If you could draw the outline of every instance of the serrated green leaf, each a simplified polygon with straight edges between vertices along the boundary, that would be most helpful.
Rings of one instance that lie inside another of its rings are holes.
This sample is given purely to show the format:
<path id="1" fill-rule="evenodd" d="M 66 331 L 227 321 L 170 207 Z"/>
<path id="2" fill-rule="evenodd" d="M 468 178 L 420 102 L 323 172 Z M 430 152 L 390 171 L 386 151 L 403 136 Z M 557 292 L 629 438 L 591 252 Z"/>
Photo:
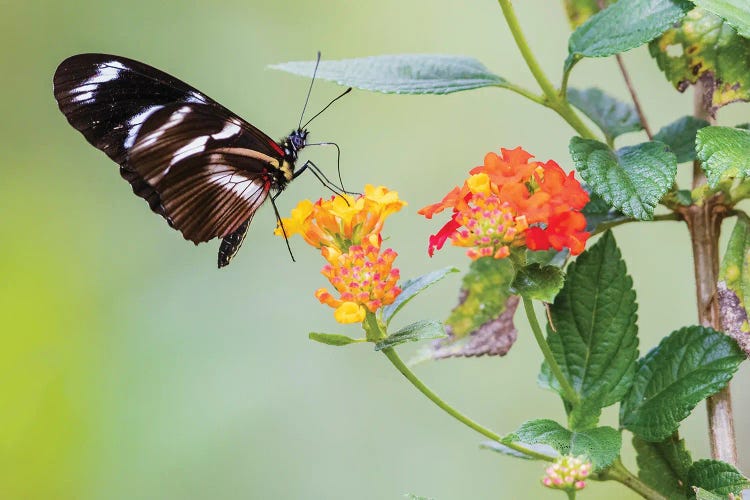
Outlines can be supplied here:
<path id="1" fill-rule="evenodd" d="M 698 130 L 709 125 L 707 121 L 690 116 L 685 116 L 670 124 L 662 128 L 658 133 L 654 135 L 653 139 L 667 144 L 675 155 L 678 163 L 683 163 L 695 160 L 695 143 Z"/>
<path id="2" fill-rule="evenodd" d="M 602 408 L 618 402 L 627 392 L 635 371 L 638 356 L 637 319 L 637 305 L 632 280 L 627 274 L 626 267 L 611 231 L 606 231 L 596 244 L 582 254 L 568 268 L 565 284 L 549 310 L 555 330 L 548 325 L 547 340 L 557 362 L 579 396 L 580 402 L 572 407 L 569 417 L 571 428 L 580 429 L 595 426 Z M 559 392 L 559 388 L 545 362 L 540 380 Z"/>
<path id="3" fill-rule="evenodd" d="M 606 57 L 627 51 L 649 42 L 660 35 L 683 17 L 693 7 L 690 2 L 683 0 L 630 0 L 622 2 L 618 2 L 590 18 L 573 33 L 569 40 L 569 55 L 566 61 L 566 70 L 570 68 L 579 57 Z"/>
<path id="4" fill-rule="evenodd" d="M 722 495 L 734 494 L 735 495 L 741 495 L 743 489 L 750 487 L 750 481 L 733 466 L 725 462 L 715 460 L 705 459 L 694 462 L 689 471 L 688 476 L 688 481 L 690 486 L 701 488 L 715 494 Z"/>
<path id="5" fill-rule="evenodd" d="M 725 20 L 731 26 L 742 36 L 746 38 L 750 38 L 750 4 L 745 0 L 691 0 L 698 6 Z"/>
<path id="6" fill-rule="evenodd" d="M 750 173 L 750 131 L 728 127 L 713 126 L 704 128 L 698 131 L 696 139 L 696 147 L 697 157 L 701 162 L 709 184 L 714 189 L 720 181 L 729 178 L 746 178 Z"/>
<path id="7" fill-rule="evenodd" d="M 401 292 L 392 304 L 385 306 L 382 310 L 382 319 L 388 324 L 393 317 L 400 311 L 402 307 L 422 291 L 439 281 L 449 274 L 460 271 L 454 267 L 447 267 L 439 270 L 432 271 L 416 278 L 406 281 L 401 287 Z"/>
<path id="8" fill-rule="evenodd" d="M 714 394 L 726 385 L 744 358 L 742 352 L 733 340 L 724 334 L 704 326 L 689 326 L 671 333 L 639 361 L 638 368 L 632 387 L 621 403 L 620 414 L 620 425 L 647 441 L 661 441 L 677 430 L 680 423 L 700 401 Z"/>
<path id="9" fill-rule="evenodd" d="M 745 101 L 750 100 L 750 40 L 739 36 L 734 29 L 718 17 L 700 8 L 696 8 L 687 15 L 680 24 L 666 32 L 650 44 L 649 50 L 666 77 L 681 93 L 690 85 L 701 80 L 703 106 L 713 114 L 719 107 L 738 100 Z"/>
<path id="10" fill-rule="evenodd" d="M 634 435 L 633 444 L 637 454 L 638 477 L 645 483 L 663 495 L 667 498 L 684 498 L 688 496 L 687 481 L 687 474 L 692 463 L 692 459 L 685 446 L 685 441 L 677 438 L 673 435 L 661 442 L 654 443 L 645 441 Z"/>
<path id="11" fill-rule="evenodd" d="M 541 266 L 538 264 L 532 264 L 520 269 L 519 269 L 513 282 L 512 287 L 516 293 L 527 298 L 547 302 L 552 302 L 564 283 L 564 274 L 560 268 L 553 266 Z"/>
<path id="12" fill-rule="evenodd" d="M 602 131 L 609 141 L 625 133 L 642 130 L 640 119 L 634 107 L 628 104 L 619 101 L 597 88 L 590 88 L 582 91 L 570 87 L 567 94 L 569 102 L 579 109 L 595 123 Z"/>
<path id="13" fill-rule="evenodd" d="M 697 487 L 693 487 L 694 492 L 696 500 L 727 500 L 727 496 L 723 495 L 719 495 Z"/>
<path id="14" fill-rule="evenodd" d="M 496 441 L 485 441 L 480 444 L 480 448 L 486 449 L 517 458 L 528 460 L 539 460 L 539 458 L 523 453 Z M 528 444 L 527 447 L 531 450 L 544 455 L 553 456 L 560 455 L 554 448 L 544 444 Z"/>
<path id="15" fill-rule="evenodd" d="M 355 339 L 344 335 L 313 332 L 309 332 L 309 339 L 321 343 L 334 346 L 343 346 L 355 343 L 365 342 L 367 339 Z"/>
<path id="16" fill-rule="evenodd" d="M 365 90 L 387 93 L 412 94 L 445 94 L 460 91 L 492 86 L 504 87 L 507 83 L 505 79 L 492 73 L 479 61 L 470 57 L 446 55 L 415 54 L 377 56 L 342 60 L 321 60 L 315 78 L 333 81 L 339 84 Z M 299 61 L 272 65 L 271 68 L 308 77 L 312 77 L 316 61 Z"/>
<path id="17" fill-rule="evenodd" d="M 519 302 L 519 296 L 509 296 L 506 301 L 503 312 L 496 318 L 491 319 L 482 324 L 468 335 L 461 337 L 454 336 L 450 327 L 446 326 L 448 338 L 436 341 L 430 348 L 419 353 L 411 362 L 415 363 L 427 360 L 434 360 L 455 357 L 470 357 L 487 355 L 492 356 L 504 356 L 509 350 L 517 339 L 517 331 L 512 321 Z"/>
<path id="18" fill-rule="evenodd" d="M 598 471 L 610 466 L 619 455 L 621 447 L 621 436 L 618 431 L 610 427 L 601 427 L 575 432 L 566 429 L 556 422 L 548 419 L 526 421 L 518 430 L 504 437 L 501 441 L 506 443 L 517 442 L 526 445 L 548 445 L 563 455 L 583 456 L 592 462 L 594 470 Z"/>
<path id="19" fill-rule="evenodd" d="M 385 339 L 375 345 L 375 350 L 379 351 L 386 348 L 394 347 L 406 342 L 414 342 L 424 340 L 437 339 L 446 337 L 443 325 L 439 321 L 423 320 L 411 324 L 390 335 Z"/>
<path id="20" fill-rule="evenodd" d="M 495 259 L 491 257 L 486 257 L 475 260 L 471 263 L 469 272 L 464 276 L 461 293 L 463 299 L 452 311 L 445 323 L 451 330 L 451 334 L 456 340 L 467 336 L 478 329 L 484 324 L 498 317 L 504 311 L 506 302 L 511 295 L 510 287 L 515 275 L 516 271 L 510 259 Z"/>
<path id="21" fill-rule="evenodd" d="M 576 169 L 592 190 L 615 208 L 621 210 L 624 214 L 640 220 L 651 220 L 656 205 L 673 185 L 677 171 L 676 157 L 665 144 L 654 141 L 626 147 L 613 151 L 605 143 L 573 136 L 569 148 Z"/>

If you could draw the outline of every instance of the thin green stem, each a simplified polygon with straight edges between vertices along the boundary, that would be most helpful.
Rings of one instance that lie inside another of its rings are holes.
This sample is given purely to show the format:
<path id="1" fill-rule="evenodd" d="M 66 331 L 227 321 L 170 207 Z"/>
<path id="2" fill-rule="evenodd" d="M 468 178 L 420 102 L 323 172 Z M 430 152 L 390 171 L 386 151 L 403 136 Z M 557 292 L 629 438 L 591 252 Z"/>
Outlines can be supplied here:
<path id="1" fill-rule="evenodd" d="M 382 352 L 408 381 L 429 399 L 447 413 L 465 425 L 493 441 L 500 442 L 507 447 L 534 458 L 547 461 L 554 461 L 554 457 L 540 453 L 517 443 L 501 441 L 502 436 L 484 427 L 458 411 L 444 401 L 424 384 L 403 362 L 393 348 L 384 348 Z"/>
<path id="2" fill-rule="evenodd" d="M 560 385 L 562 390 L 564 399 L 571 403 L 578 403 L 579 397 L 563 373 L 554 356 L 542 332 L 535 313 L 532 300 L 523 296 L 523 302 L 526 314 L 536 340 L 554 376 Z"/>
<path id="3" fill-rule="evenodd" d="M 592 236 L 606 231 L 617 226 L 629 223 L 638 222 L 648 222 L 671 221 L 677 221 L 682 220 L 682 216 L 677 213 L 669 213 L 665 214 L 655 215 L 650 221 L 644 221 L 623 216 L 623 218 L 607 222 L 603 222 L 596 226 L 596 229 L 592 232 Z"/>
<path id="4" fill-rule="evenodd" d="M 526 89 L 518 85 L 507 82 L 501 85 L 497 85 L 497 87 L 506 89 L 514 92 L 538 104 L 542 105 L 546 107 L 550 107 L 548 102 L 544 96 L 537 95 Z"/>
<path id="5" fill-rule="evenodd" d="M 629 471 L 618 458 L 612 466 L 599 474 L 599 479 L 604 480 L 613 480 L 621 483 L 645 498 L 651 500 L 668 500 L 664 496 L 652 489 Z"/>
<path id="6" fill-rule="evenodd" d="M 544 73 L 530 48 L 522 31 L 517 17 L 513 8 L 511 0 L 498 0 L 507 24 L 523 58 L 532 74 L 542 90 L 547 100 L 547 106 L 557 112 L 582 138 L 598 139 L 583 122 L 565 99 L 561 98 L 554 86 Z"/>

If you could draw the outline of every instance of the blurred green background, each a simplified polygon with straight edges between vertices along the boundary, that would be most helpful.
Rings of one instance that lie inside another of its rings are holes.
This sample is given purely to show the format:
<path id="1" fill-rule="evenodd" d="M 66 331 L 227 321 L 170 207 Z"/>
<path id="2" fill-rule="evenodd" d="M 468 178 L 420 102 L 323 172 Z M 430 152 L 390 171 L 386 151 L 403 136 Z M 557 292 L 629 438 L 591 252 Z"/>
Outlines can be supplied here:
<path id="1" fill-rule="evenodd" d="M 282 239 L 273 237 L 274 219 L 271 207 L 261 209 L 241 252 L 228 269 L 216 271 L 216 242 L 194 247 L 151 212 L 118 175 L 117 167 L 68 125 L 53 100 L 51 78 L 59 61 L 79 52 L 108 52 L 142 60 L 186 80 L 277 138 L 289 132 L 298 120 L 308 81 L 265 68 L 275 62 L 312 59 L 318 49 L 330 59 L 389 53 L 418 52 L 474 55 L 500 75 L 535 89 L 494 2 L 404 1 L 359 2 L 235 1 L 198 2 L 4 1 L 0 3 L 0 434 L 0 499 L 240 499 L 261 498 L 390 499 L 413 493 L 438 499 L 561 498 L 537 485 L 544 466 L 478 450 L 481 437 L 441 413 L 366 345 L 337 349 L 308 342 L 308 330 L 358 334 L 357 327 L 335 324 L 331 309 L 317 304 L 312 291 L 326 283 L 319 272 L 323 260 L 299 240 L 291 240 L 298 262 L 291 263 Z M 336 140 L 343 150 L 342 168 L 348 187 L 384 183 L 411 203 L 385 227 L 404 277 L 468 260 L 454 247 L 427 259 L 426 237 L 438 227 L 415 215 L 417 209 L 440 198 L 491 150 L 522 145 L 542 160 L 551 158 L 570 168 L 566 145 L 572 132 L 557 116 L 508 92 L 487 89 L 447 96 L 390 96 L 355 91 L 313 124 L 311 140 Z M 448 401 L 503 434 L 531 417 L 563 418 L 561 404 L 534 383 L 540 358 L 524 319 L 519 316 L 519 340 L 507 358 L 452 360 L 418 366 L 416 371 Z M 696 321 L 687 231 L 681 224 L 658 223 L 617 228 L 616 235 L 637 286 L 642 353 L 671 330 Z M 561 4 L 547 0 L 516 2 L 529 39 L 547 72 L 557 81 L 565 54 L 568 29 Z M 692 96 L 676 94 L 641 49 L 625 55 L 655 130 L 692 110 Z M 444 317 L 455 302 L 459 277 L 453 277 L 412 303 L 401 321 Z M 577 66 L 571 84 L 583 88 L 596 83 L 624 100 L 627 96 L 613 60 L 589 60 Z M 735 377 L 735 412 L 743 469 L 750 470 L 748 367 Z M 284 214 L 301 199 L 329 195 L 312 176 L 302 176 L 279 200 Z M 703 405 L 687 421 L 682 430 L 696 457 L 707 457 Z M 618 485 L 593 484 L 588 498 L 634 498 Z M 318 109 L 341 89 L 321 81 L 314 91 L 310 109 Z M 311 148 L 303 155 L 332 173 L 336 156 L 322 148 Z M 749 121 L 747 104 L 722 110 L 719 123 Z M 605 423 L 616 426 L 616 411 L 605 412 Z"/>

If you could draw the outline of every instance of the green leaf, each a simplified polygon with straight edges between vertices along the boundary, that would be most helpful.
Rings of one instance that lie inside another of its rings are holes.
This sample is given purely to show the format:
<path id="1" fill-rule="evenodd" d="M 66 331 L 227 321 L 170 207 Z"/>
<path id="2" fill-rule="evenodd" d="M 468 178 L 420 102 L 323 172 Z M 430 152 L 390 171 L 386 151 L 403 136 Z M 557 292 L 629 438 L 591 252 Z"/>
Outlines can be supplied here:
<path id="1" fill-rule="evenodd" d="M 519 295 L 532 299 L 548 302 L 552 302 L 555 296 L 562 287 L 564 283 L 564 274 L 560 268 L 553 266 L 541 266 L 538 264 L 532 264 L 520 269 L 519 269 L 513 282 L 512 287 Z"/>
<path id="2" fill-rule="evenodd" d="M 634 107 L 628 104 L 623 103 L 606 94 L 598 88 L 591 88 L 581 91 L 570 87 L 567 94 L 569 102 L 578 108 L 587 116 L 602 130 L 609 141 L 624 133 L 642 130 L 640 119 Z"/>
<path id="3" fill-rule="evenodd" d="M 501 442 L 508 443 L 518 442 L 527 445 L 548 445 L 563 455 L 583 456 L 592 462 L 594 471 L 598 471 L 610 466 L 619 455 L 621 447 L 621 436 L 618 431 L 610 427 L 601 427 L 575 432 L 566 429 L 556 422 L 548 419 L 526 421 L 518 430 L 503 438 Z"/>
<path id="4" fill-rule="evenodd" d="M 426 320 L 422 320 L 409 325 L 398 331 L 390 335 L 384 340 L 375 344 L 375 350 L 379 351 L 383 349 L 396 346 L 406 342 L 414 342 L 423 340 L 444 338 L 446 336 L 443 325 L 438 321 Z"/>
<path id="5" fill-rule="evenodd" d="M 324 333 L 310 332 L 309 335 L 309 339 L 314 341 L 333 346 L 343 346 L 355 343 L 365 342 L 367 339 L 355 339 L 344 335 Z"/>
<path id="6" fill-rule="evenodd" d="M 642 220 L 652 220 L 655 206 L 673 185 L 677 171 L 676 157 L 665 144 L 658 142 L 649 142 L 612 151 L 606 144 L 593 140 L 573 136 L 569 147 L 576 169 L 592 190 L 615 208 L 620 210 L 626 215 Z"/>
<path id="7" fill-rule="evenodd" d="M 461 293 L 462 299 L 459 304 L 454 308 L 445 323 L 449 326 L 451 335 L 457 339 L 467 336 L 478 329 L 484 324 L 498 317 L 504 311 L 506 302 L 511 295 L 510 287 L 516 272 L 512 262 L 508 259 L 495 259 L 491 257 L 485 257 L 476 260 L 471 263 L 469 272 L 464 276 Z"/>
<path id="8" fill-rule="evenodd" d="M 569 417 L 571 428 L 578 429 L 595 426 L 601 409 L 617 402 L 625 395 L 632 381 L 638 356 L 637 319 L 637 305 L 632 280 L 627 274 L 626 267 L 611 231 L 606 231 L 596 244 L 582 254 L 569 266 L 564 287 L 557 296 L 550 312 L 555 331 L 548 325 L 547 340 L 558 364 L 580 398 L 580 403 L 572 407 Z M 545 362 L 539 382 L 560 391 Z"/>
<path id="9" fill-rule="evenodd" d="M 505 455 L 528 460 L 539 460 L 539 458 L 523 453 L 496 441 L 486 441 L 480 444 L 480 448 L 494 451 Z M 556 456 L 559 454 L 556 450 L 545 444 L 528 444 L 527 447 L 531 450 L 544 455 L 552 456 Z"/>
<path id="10" fill-rule="evenodd" d="M 654 135 L 653 139 L 667 144 L 676 156 L 678 164 L 695 160 L 695 148 L 696 134 L 698 130 L 709 125 L 707 121 L 690 116 L 685 116 L 670 124 L 661 129 L 658 133 Z"/>
<path id="11" fill-rule="evenodd" d="M 743 489 L 750 487 L 750 481 L 733 466 L 727 463 L 716 460 L 705 459 L 694 462 L 688 473 L 688 481 L 690 486 L 701 488 L 715 494 L 726 496 L 730 494 L 741 495 Z"/>
<path id="12" fill-rule="evenodd" d="M 746 38 L 750 38 L 750 6 L 746 0 L 691 0 L 698 6 L 708 11 L 725 20 L 731 26 L 742 36 Z"/>
<path id="13" fill-rule="evenodd" d="M 654 443 L 645 441 L 634 435 L 633 444 L 637 454 L 638 477 L 645 483 L 663 495 L 667 498 L 684 498 L 688 496 L 687 483 L 688 470 L 692 464 L 692 459 L 685 446 L 684 440 L 679 439 L 672 435 L 663 441 Z"/>
<path id="14" fill-rule="evenodd" d="M 382 310 L 382 318 L 387 324 L 402 308 L 402 307 L 422 291 L 439 281 L 450 273 L 458 272 L 458 269 L 454 267 L 448 267 L 430 272 L 416 278 L 406 281 L 401 287 L 401 292 L 392 304 L 385 306 Z"/>
<path id="15" fill-rule="evenodd" d="M 696 500 L 727 500 L 727 496 L 715 494 L 706 490 L 697 487 L 693 487 L 694 492 Z"/>
<path id="16" fill-rule="evenodd" d="M 582 211 L 587 221 L 586 231 L 595 234 L 602 231 L 601 225 L 631 220 L 631 218 L 616 210 L 600 196 L 593 192 L 589 192 L 590 200 L 586 205 Z"/>
<path id="17" fill-rule="evenodd" d="M 745 353 L 750 357 L 750 325 L 747 320 L 750 315 L 750 221 L 744 217 L 738 217 L 723 258 L 719 274 L 719 281 L 717 285 L 717 292 L 722 330 L 728 335 L 733 338 Z"/>
<path id="18" fill-rule="evenodd" d="M 683 0 L 630 0 L 618 2 L 590 18 L 572 34 L 569 40 L 569 55 L 565 64 L 567 71 L 580 57 L 606 57 L 627 51 L 647 43 L 660 35 L 683 17 L 693 7 L 690 2 Z"/>
<path id="19" fill-rule="evenodd" d="M 704 326 L 689 326 L 673 332 L 662 340 L 659 345 L 640 360 L 634 382 L 630 391 L 620 404 L 620 425 L 647 441 L 661 441 L 677 430 L 680 423 L 700 401 L 722 389 L 729 381 L 744 357 L 741 351 L 733 340 L 724 334 Z"/>
<path id="20" fill-rule="evenodd" d="M 537 264 L 544 266 L 553 266 L 561 269 L 566 264 L 569 254 L 569 250 L 565 249 L 558 251 L 553 249 L 534 251 L 526 249 L 525 255 L 526 261 L 526 265 Z"/>
<path id="21" fill-rule="evenodd" d="M 709 185 L 713 188 L 721 181 L 728 178 L 746 178 L 750 172 L 750 131 L 728 127 L 713 126 L 704 128 L 698 131 L 696 141 L 697 158 L 702 162 L 702 167 L 706 174 Z"/>
<path id="22" fill-rule="evenodd" d="M 651 55 L 655 58 L 659 67 L 678 91 L 683 92 L 690 84 L 702 83 L 702 106 L 714 114 L 719 107 L 738 100 L 745 101 L 750 100 L 750 40 L 739 36 L 734 29 L 717 17 L 698 7 L 688 14 L 681 23 L 652 42 L 649 47 Z"/>
<path id="23" fill-rule="evenodd" d="M 479 61 L 470 57 L 443 55 L 416 54 L 378 56 L 340 60 L 321 60 L 317 71 L 316 78 L 333 81 L 341 85 L 367 90 L 386 93 L 413 94 L 445 94 L 460 91 L 492 86 L 505 86 L 508 82 L 501 77 L 492 73 Z M 312 77 L 316 61 L 299 61 L 272 65 L 271 68 L 308 77 Z"/>

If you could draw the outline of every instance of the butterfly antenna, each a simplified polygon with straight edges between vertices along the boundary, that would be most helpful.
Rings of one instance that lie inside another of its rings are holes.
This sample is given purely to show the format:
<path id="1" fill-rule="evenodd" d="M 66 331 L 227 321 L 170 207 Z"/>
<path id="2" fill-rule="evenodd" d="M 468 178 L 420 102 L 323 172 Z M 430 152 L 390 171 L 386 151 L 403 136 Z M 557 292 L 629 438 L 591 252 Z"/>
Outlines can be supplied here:
<path id="1" fill-rule="evenodd" d="M 282 230 L 283 235 L 285 240 L 288 251 L 293 262 L 296 262 L 291 248 L 289 242 L 288 236 L 281 218 L 277 207 L 275 203 L 275 199 L 280 192 L 270 198 L 272 206 L 274 210 L 277 221 Z"/>
<path id="2" fill-rule="evenodd" d="M 317 57 L 314 69 L 313 74 L 305 101 L 298 125 L 298 129 L 302 128 L 301 124 L 307 107 L 313 86 L 320 61 L 321 57 L 321 53 L 319 50 L 317 53 Z"/>
<path id="3" fill-rule="evenodd" d="M 303 129 L 307 127 L 312 121 L 326 110 L 335 102 L 347 94 L 352 91 L 352 87 L 349 87 L 341 94 L 328 103 L 322 110 L 317 113 L 302 126 L 300 127 Z"/>

